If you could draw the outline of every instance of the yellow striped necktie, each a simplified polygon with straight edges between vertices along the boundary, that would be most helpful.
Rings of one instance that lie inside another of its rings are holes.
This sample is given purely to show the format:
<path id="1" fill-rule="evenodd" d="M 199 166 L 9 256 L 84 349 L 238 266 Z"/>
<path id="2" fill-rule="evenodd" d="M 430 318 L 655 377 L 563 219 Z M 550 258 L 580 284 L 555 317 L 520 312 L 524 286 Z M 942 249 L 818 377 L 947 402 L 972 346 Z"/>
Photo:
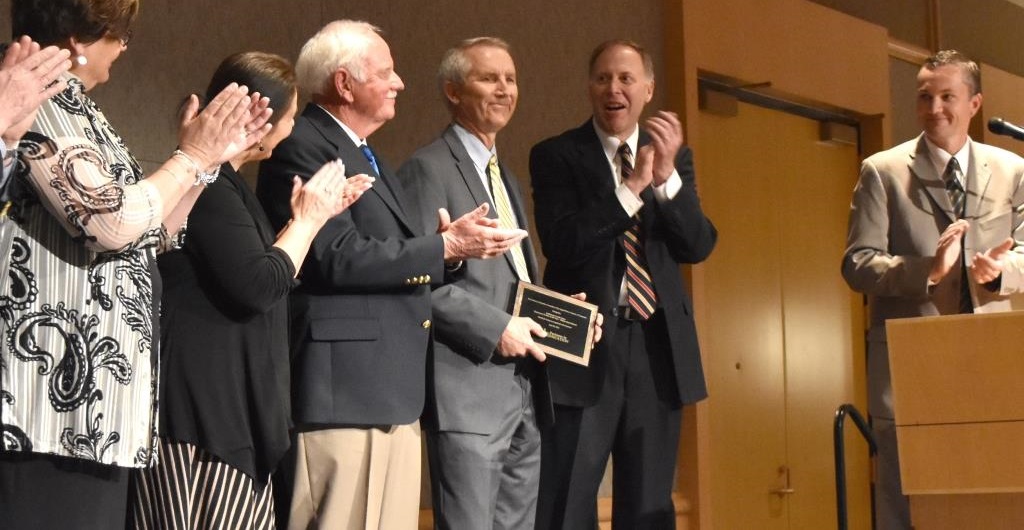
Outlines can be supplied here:
<path id="1" fill-rule="evenodd" d="M 499 222 L 499 226 L 504 229 L 518 229 L 519 227 L 501 176 L 496 156 L 492 155 L 488 163 L 487 170 L 489 177 L 491 192 Z M 521 280 L 531 282 L 523 250 L 520 241 L 509 250 L 511 254 L 516 273 Z"/>

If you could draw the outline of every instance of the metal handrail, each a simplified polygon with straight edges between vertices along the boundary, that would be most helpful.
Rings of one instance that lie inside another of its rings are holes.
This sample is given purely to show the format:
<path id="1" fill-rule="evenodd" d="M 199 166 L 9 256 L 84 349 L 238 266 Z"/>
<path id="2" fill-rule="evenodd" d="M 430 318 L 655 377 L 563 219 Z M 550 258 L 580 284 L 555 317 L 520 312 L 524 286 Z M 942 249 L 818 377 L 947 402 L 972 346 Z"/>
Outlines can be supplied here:
<path id="1" fill-rule="evenodd" d="M 852 419 L 869 447 L 869 454 L 873 456 L 877 451 L 877 445 L 865 419 L 854 405 L 848 403 L 840 406 L 836 409 L 833 428 L 837 505 L 838 530 L 848 530 L 848 517 L 846 475 L 844 429 L 844 420 L 848 416 Z"/>

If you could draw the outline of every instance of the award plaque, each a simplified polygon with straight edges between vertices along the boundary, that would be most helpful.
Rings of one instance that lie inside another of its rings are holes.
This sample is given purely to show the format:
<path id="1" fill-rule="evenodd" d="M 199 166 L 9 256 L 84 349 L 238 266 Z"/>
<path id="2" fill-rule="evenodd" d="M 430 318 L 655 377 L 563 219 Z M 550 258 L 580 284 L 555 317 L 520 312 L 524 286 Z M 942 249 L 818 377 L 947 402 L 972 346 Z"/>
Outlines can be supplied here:
<path id="1" fill-rule="evenodd" d="M 512 315 L 531 318 L 543 328 L 548 335 L 543 338 L 534 336 L 534 340 L 546 354 L 571 362 L 585 366 L 589 364 L 595 322 L 598 312 L 597 306 L 533 284 L 519 281 Z"/>

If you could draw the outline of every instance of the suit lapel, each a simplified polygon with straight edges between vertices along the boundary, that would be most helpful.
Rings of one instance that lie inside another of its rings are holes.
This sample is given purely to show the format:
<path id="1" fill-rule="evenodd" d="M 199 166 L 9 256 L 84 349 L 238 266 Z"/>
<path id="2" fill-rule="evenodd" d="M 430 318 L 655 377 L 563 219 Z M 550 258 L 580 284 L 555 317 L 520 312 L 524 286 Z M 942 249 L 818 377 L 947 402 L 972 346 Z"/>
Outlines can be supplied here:
<path id="1" fill-rule="evenodd" d="M 484 187 L 470 156 L 453 128 L 449 126 L 444 132 L 442 137 L 447 144 L 451 152 L 458 170 L 476 204 L 489 204 L 488 217 L 497 219 L 497 213 L 490 199 L 490 195 Z"/>
<path id="2" fill-rule="evenodd" d="M 592 122 L 589 120 L 577 130 L 576 145 L 581 166 L 581 173 L 591 177 L 590 189 L 598 196 L 613 191 L 615 187 L 614 178 L 602 145 Z"/>
<path id="3" fill-rule="evenodd" d="M 641 192 L 641 198 L 644 204 L 640 212 L 641 218 L 642 228 L 645 233 L 649 233 L 652 228 L 654 223 L 655 211 L 653 206 L 656 202 L 656 198 L 654 194 L 652 186 L 649 186 Z M 638 150 L 651 142 L 650 136 L 642 129 L 640 129 L 637 146 Z"/>
<path id="4" fill-rule="evenodd" d="M 609 193 L 613 193 L 616 186 L 613 173 L 603 146 L 592 121 L 588 120 L 583 126 L 578 129 L 579 133 L 577 145 L 582 166 L 581 171 L 591 179 L 590 185 L 595 197 L 602 196 Z M 647 215 L 646 211 L 648 202 L 654 200 L 653 196 L 643 195 L 653 193 L 649 188 L 640 195 L 646 204 L 640 212 L 646 223 L 653 222 L 653 215 Z M 622 240 L 624 236 L 620 234 L 616 239 L 620 257 L 624 251 Z M 641 135 L 638 141 L 638 147 L 649 141 L 641 130 Z"/>
<path id="5" fill-rule="evenodd" d="M 310 103 L 303 113 L 326 140 L 332 144 L 337 150 L 337 156 L 344 162 L 346 170 L 346 176 L 352 176 L 358 174 L 374 175 L 373 168 L 359 147 L 348 136 L 331 115 L 317 105 Z M 378 158 L 379 176 L 381 184 L 372 186 L 368 192 L 377 195 L 381 200 L 392 212 L 406 230 L 413 234 L 420 234 L 420 230 L 413 230 L 412 226 L 406 218 L 396 192 L 398 185 L 383 161 Z"/>
<path id="6" fill-rule="evenodd" d="M 486 188 L 480 178 L 476 168 L 464 145 L 453 128 L 449 126 L 442 135 L 451 152 L 460 175 L 477 205 L 487 203 L 489 207 L 488 217 L 497 219 L 497 211 Z M 499 166 L 503 183 L 508 196 L 519 227 L 526 229 L 528 225 L 518 185 L 513 185 L 514 177 L 505 165 L 499 162 Z M 527 262 L 527 266 L 531 279 L 537 280 L 537 266 L 530 242 L 526 238 L 521 247 Z M 504 257 L 511 270 L 515 273 L 515 266 L 510 252 L 505 252 Z"/>
<path id="7" fill-rule="evenodd" d="M 986 212 L 981 212 L 981 205 L 985 203 L 983 199 L 987 190 L 991 177 L 991 171 L 989 167 L 987 159 L 974 147 L 973 141 L 972 143 L 969 166 L 966 176 L 966 201 L 965 206 L 967 215 L 974 219 L 981 218 Z"/>
<path id="8" fill-rule="evenodd" d="M 385 185 L 376 190 L 387 205 L 392 209 L 402 222 L 408 225 L 404 216 L 402 188 L 388 166 L 379 158 L 377 158 L 377 163 L 379 170 L 379 177 Z M 357 147 L 357 150 L 361 156 L 363 152 Z M 371 170 L 372 168 L 367 160 L 367 165 Z"/>
<path id="9" fill-rule="evenodd" d="M 956 216 L 953 212 L 952 204 L 950 200 L 941 174 L 937 174 L 931 159 L 923 134 L 919 139 L 915 151 L 910 155 L 909 170 L 913 176 L 931 197 L 933 202 L 947 217 L 951 221 L 956 221 Z"/>

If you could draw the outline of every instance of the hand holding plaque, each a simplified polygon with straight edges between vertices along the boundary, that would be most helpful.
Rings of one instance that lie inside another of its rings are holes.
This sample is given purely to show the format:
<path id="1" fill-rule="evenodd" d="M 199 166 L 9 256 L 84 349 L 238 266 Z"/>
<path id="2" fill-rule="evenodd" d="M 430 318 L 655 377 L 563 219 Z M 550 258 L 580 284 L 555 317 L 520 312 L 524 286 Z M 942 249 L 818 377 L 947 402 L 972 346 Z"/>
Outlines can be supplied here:
<path id="1" fill-rule="evenodd" d="M 519 317 L 528 317 L 541 326 L 547 335 L 543 337 L 535 336 L 534 340 L 546 354 L 587 367 L 595 335 L 595 323 L 600 315 L 597 306 L 560 293 L 525 282 L 519 282 L 512 315 Z"/>

